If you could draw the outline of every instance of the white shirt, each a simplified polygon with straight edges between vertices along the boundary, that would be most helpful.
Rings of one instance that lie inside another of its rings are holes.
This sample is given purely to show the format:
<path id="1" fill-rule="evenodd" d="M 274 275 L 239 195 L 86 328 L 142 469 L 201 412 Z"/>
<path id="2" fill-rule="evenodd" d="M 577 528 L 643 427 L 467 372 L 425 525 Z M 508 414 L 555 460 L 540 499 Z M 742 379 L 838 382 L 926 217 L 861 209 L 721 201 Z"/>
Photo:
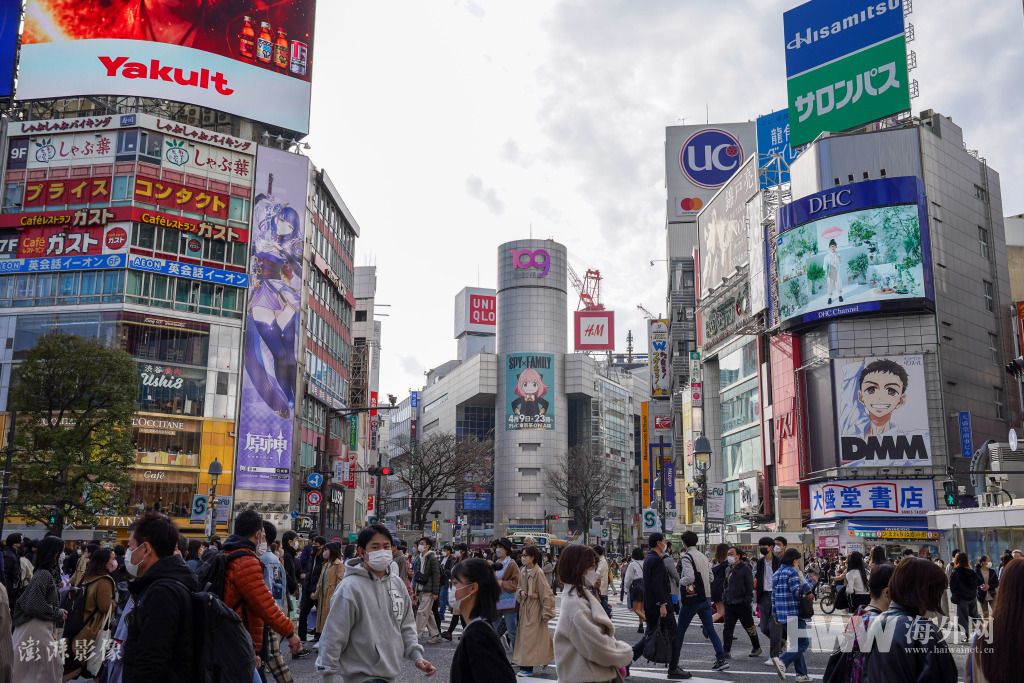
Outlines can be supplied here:
<path id="1" fill-rule="evenodd" d="M 773 567 L 773 555 L 770 553 L 764 557 L 764 581 L 763 592 L 772 592 L 772 580 L 774 572 Z"/>
<path id="2" fill-rule="evenodd" d="M 853 595 L 865 595 L 869 593 L 867 586 L 866 586 L 859 570 L 853 569 L 855 570 L 848 570 L 845 579 L 848 594 Z"/>

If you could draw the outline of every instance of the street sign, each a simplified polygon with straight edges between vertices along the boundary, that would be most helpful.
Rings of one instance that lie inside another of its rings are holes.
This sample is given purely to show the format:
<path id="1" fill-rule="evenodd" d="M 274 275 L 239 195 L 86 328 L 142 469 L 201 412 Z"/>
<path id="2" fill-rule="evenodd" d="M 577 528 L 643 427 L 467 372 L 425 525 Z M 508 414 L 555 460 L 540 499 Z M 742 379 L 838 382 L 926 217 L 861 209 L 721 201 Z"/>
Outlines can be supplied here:
<path id="1" fill-rule="evenodd" d="M 671 532 L 675 530 L 676 525 L 677 521 L 677 510 L 674 508 L 666 508 L 666 528 L 667 532 Z"/>
<path id="2" fill-rule="evenodd" d="M 322 486 L 324 481 L 324 475 L 318 472 L 311 472 L 307 478 L 307 485 L 311 488 L 318 489 Z"/>
<path id="3" fill-rule="evenodd" d="M 322 498 L 322 494 L 318 491 L 314 490 L 309 490 L 306 495 L 306 498 L 308 506 L 318 506 L 321 502 Z"/>
<path id="4" fill-rule="evenodd" d="M 958 421 L 960 436 L 962 457 L 971 458 L 974 454 L 972 433 L 971 416 L 970 412 L 966 411 L 961 411 L 958 415 Z"/>
<path id="5" fill-rule="evenodd" d="M 297 512 L 293 510 L 290 514 L 291 518 L 294 520 L 298 517 L 298 513 Z"/>
<path id="6" fill-rule="evenodd" d="M 311 513 L 319 513 L 320 511 L 320 505 L 318 504 L 311 504 L 307 506 L 307 510 Z"/>
<path id="7" fill-rule="evenodd" d="M 192 507 L 190 511 L 190 523 L 195 524 L 203 523 L 206 519 L 208 511 L 209 496 L 203 494 L 193 495 Z M 219 496 L 217 499 L 216 515 L 218 524 L 228 524 L 231 503 L 232 499 L 230 496 Z"/>
<path id="8" fill-rule="evenodd" d="M 657 511 L 651 508 L 645 508 L 641 514 L 643 534 L 648 534 L 661 531 L 661 523 Z"/>
<path id="9" fill-rule="evenodd" d="M 437 520 L 433 520 L 431 523 L 431 530 L 434 534 L 438 531 L 438 524 Z"/>

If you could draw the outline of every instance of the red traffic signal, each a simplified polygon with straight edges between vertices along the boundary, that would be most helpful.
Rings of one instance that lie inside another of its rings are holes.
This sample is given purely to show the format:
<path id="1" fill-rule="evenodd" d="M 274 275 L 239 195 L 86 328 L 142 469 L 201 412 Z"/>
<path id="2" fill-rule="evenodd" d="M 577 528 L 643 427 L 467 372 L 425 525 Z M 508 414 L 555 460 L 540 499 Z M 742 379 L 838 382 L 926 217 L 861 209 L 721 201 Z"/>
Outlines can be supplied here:
<path id="1" fill-rule="evenodd" d="M 393 472 L 391 468 L 387 467 L 382 467 L 380 468 L 379 468 L 381 477 L 382 476 L 389 476 L 393 474 Z"/>
<path id="2" fill-rule="evenodd" d="M 387 467 L 370 467 L 366 470 L 369 475 L 375 476 L 389 476 L 394 474 L 393 468 Z"/>

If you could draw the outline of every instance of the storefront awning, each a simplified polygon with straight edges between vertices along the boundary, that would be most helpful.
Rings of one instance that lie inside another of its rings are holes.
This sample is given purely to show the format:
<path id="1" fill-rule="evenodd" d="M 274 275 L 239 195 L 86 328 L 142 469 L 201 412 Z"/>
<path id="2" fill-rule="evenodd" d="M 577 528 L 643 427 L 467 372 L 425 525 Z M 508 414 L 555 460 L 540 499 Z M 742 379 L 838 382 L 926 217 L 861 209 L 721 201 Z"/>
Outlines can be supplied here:
<path id="1" fill-rule="evenodd" d="M 940 531 L 929 529 L 927 519 L 923 518 L 896 519 L 888 522 L 879 521 L 874 523 L 860 522 L 848 522 L 848 531 L 856 537 L 871 539 L 890 540 L 938 540 L 941 535 Z"/>

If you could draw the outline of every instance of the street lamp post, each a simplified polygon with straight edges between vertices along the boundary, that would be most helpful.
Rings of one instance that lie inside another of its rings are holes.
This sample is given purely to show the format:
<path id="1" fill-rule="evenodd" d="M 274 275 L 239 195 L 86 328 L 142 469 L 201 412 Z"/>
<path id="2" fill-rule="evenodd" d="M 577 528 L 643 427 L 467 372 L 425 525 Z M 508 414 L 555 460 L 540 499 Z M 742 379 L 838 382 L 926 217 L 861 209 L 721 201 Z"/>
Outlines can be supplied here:
<path id="1" fill-rule="evenodd" d="M 216 526 L 216 516 L 217 498 L 216 489 L 217 481 L 223 470 L 222 464 L 215 458 L 209 465 L 208 471 L 211 481 L 207 510 L 207 515 L 205 532 L 208 539 L 213 536 Z"/>
<path id="2" fill-rule="evenodd" d="M 704 545 L 706 551 L 708 546 L 709 525 L 708 514 L 708 483 L 707 478 L 710 467 L 710 457 L 712 453 L 711 445 L 709 439 L 703 435 L 699 435 L 694 442 L 694 446 L 695 466 L 700 475 L 699 482 L 702 491 L 703 509 L 704 531 Z"/>

